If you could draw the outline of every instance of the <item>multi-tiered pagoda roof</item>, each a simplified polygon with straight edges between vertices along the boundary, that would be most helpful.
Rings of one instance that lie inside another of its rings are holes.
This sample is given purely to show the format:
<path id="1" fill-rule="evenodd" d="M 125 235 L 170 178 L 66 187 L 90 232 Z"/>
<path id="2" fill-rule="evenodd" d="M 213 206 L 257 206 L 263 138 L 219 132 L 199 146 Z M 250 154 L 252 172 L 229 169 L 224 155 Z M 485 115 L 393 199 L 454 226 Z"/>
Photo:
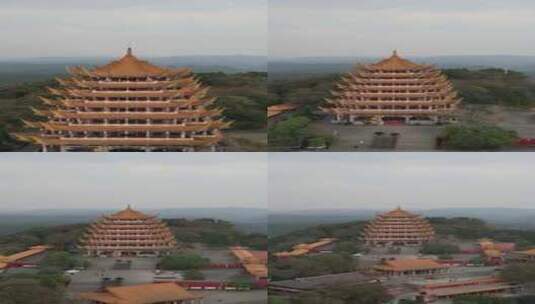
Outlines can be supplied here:
<path id="1" fill-rule="evenodd" d="M 430 223 L 425 219 L 419 216 L 406 211 L 398 207 L 398 208 L 389 212 L 379 215 L 366 226 L 363 233 L 363 239 L 367 245 L 374 246 L 383 246 L 398 245 L 403 246 L 420 245 L 433 239 L 435 234 L 434 230 Z"/>
<path id="2" fill-rule="evenodd" d="M 160 255 L 169 253 L 172 249 L 176 247 L 176 241 L 172 233 L 165 223 L 153 216 L 144 214 L 134 210 L 129 205 L 126 209 L 111 215 L 104 216 L 89 227 L 80 241 L 80 246 L 88 255 L 97 256 L 105 255 L 110 256 L 128 256 L 151 255 Z"/>
<path id="3" fill-rule="evenodd" d="M 460 100 L 452 85 L 440 71 L 431 65 L 417 64 L 402 58 L 400 58 L 395 50 L 392 56 L 377 63 L 358 66 L 355 70 L 342 78 L 331 93 L 331 97 L 326 99 L 327 105 L 321 109 L 330 115 L 334 123 L 375 124 L 382 124 L 391 122 L 413 124 L 432 124 L 442 122 L 450 122 L 454 120 L 454 113 Z"/>
<path id="4" fill-rule="evenodd" d="M 25 121 L 26 126 L 39 131 L 32 133 L 14 134 L 20 139 L 41 145 L 43 151 L 58 150 L 62 151 L 73 150 L 107 151 L 111 150 L 174 151 L 213 150 L 222 139 L 221 129 L 227 128 L 230 124 L 221 119 L 222 110 L 210 107 L 215 99 L 207 96 L 207 89 L 193 76 L 190 69 L 184 68 L 175 69 L 158 67 L 135 57 L 130 48 L 125 56 L 106 65 L 90 70 L 80 66 L 69 68 L 70 79 L 58 79 L 60 88 L 49 88 L 50 96 L 41 98 L 48 109 L 33 109 L 37 115 L 44 117 L 47 121 L 31 122 Z"/>

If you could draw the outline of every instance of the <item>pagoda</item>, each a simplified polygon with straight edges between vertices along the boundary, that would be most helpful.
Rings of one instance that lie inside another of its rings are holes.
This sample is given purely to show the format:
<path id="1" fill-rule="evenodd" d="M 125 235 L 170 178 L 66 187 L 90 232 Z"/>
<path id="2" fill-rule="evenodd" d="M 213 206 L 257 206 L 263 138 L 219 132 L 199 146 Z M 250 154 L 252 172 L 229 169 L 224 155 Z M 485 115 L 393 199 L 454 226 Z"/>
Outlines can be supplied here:
<path id="1" fill-rule="evenodd" d="M 208 88 L 202 86 L 187 67 L 174 69 L 158 67 L 135 57 L 130 47 L 123 57 L 106 65 L 89 70 L 81 66 L 68 68 L 70 78 L 58 80 L 60 88 L 48 88 L 50 98 L 40 97 L 47 106 L 46 110 L 32 109 L 38 116 L 42 116 L 46 121 L 23 122 L 37 132 L 13 134 L 19 139 L 40 145 L 43 151 L 183 151 L 214 150 L 223 137 L 221 130 L 228 127 L 230 123 L 221 119 L 222 110 L 210 107 L 216 98 L 207 97 Z"/>
<path id="2" fill-rule="evenodd" d="M 320 108 L 332 117 L 332 123 L 343 123 L 380 125 L 385 124 L 426 124 L 447 123 L 455 121 L 454 113 L 460 101 L 461 101 L 449 80 L 437 69 L 431 65 L 417 64 L 402 58 L 394 51 L 392 56 L 377 63 L 357 66 L 355 70 L 343 77 L 331 93 L 332 97 L 326 99 L 326 105 Z"/>
<path id="3" fill-rule="evenodd" d="M 172 233 L 166 224 L 154 216 L 144 214 L 134 210 L 129 205 L 126 209 L 110 215 L 104 216 L 91 225 L 81 239 L 79 247 L 84 250 L 87 255 L 92 256 L 111 256 L 115 257 L 128 256 L 157 256 L 169 254 L 176 247 L 177 243 Z"/>
<path id="4" fill-rule="evenodd" d="M 435 234 L 434 229 L 427 220 L 417 215 L 407 212 L 399 207 L 389 212 L 379 215 L 365 227 L 362 238 L 368 246 L 416 246 L 421 245 L 433 239 Z"/>

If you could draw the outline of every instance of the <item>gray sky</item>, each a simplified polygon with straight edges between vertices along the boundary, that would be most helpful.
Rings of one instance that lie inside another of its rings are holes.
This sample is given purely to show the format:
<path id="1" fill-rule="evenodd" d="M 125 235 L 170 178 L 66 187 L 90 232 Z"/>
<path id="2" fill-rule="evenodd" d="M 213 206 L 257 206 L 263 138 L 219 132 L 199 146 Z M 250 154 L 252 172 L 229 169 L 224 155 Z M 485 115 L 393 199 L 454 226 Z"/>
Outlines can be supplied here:
<path id="1" fill-rule="evenodd" d="M 420 209 L 474 207 L 535 208 L 535 153 L 397 153 L 271 153 L 269 157 L 269 208 L 274 211 L 313 209 L 388 209 L 401 205 L 405 208 Z"/>
<path id="2" fill-rule="evenodd" d="M 392 49 L 398 49 L 403 55 L 423 56 L 442 55 L 494 55 L 498 54 L 517 55 L 535 55 L 535 0 L 425 0 L 328 0 L 270 0 L 269 41 L 270 56 L 281 57 L 322 56 L 390 56 Z"/>
<path id="3" fill-rule="evenodd" d="M 121 56 L 128 45 L 133 44 L 138 54 L 149 56 L 194 55 L 229 55 L 234 54 L 265 55 L 267 46 L 267 0 L 200 0 L 188 1 L 154 0 L 149 1 L 135 0 L 1 0 L 0 5 L 0 42 L 0 58 L 26 57 L 99 56 Z"/>
<path id="4" fill-rule="evenodd" d="M 76 153 L 0 153 L 0 212 L 20 210 L 41 209 L 81 208 L 86 209 L 120 209 L 129 203 L 138 209 L 155 208 L 229 207 L 267 208 L 267 155 L 262 153 Z"/>

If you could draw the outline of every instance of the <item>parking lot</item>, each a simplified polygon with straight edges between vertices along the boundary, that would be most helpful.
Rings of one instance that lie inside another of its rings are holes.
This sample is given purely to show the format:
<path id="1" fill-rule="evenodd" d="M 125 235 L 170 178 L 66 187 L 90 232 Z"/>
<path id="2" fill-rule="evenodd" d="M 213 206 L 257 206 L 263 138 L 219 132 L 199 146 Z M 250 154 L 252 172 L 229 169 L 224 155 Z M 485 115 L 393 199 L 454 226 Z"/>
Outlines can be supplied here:
<path id="1" fill-rule="evenodd" d="M 117 263 L 117 258 L 88 258 L 91 266 L 85 270 L 71 275 L 71 283 L 69 286 L 69 291 L 74 292 L 93 291 L 100 288 L 104 278 L 111 280 L 121 278 L 122 284 L 127 285 L 148 283 L 152 283 L 154 278 L 154 272 L 158 259 L 156 258 L 127 258 L 131 262 L 128 268 L 122 267 L 123 263 Z M 122 262 L 127 259 L 121 259 Z"/>
<path id="2" fill-rule="evenodd" d="M 145 258 L 118 258 L 95 257 L 91 258 L 87 258 L 91 266 L 87 269 L 71 275 L 71 283 L 68 289 L 70 297 L 74 297 L 79 292 L 95 291 L 101 289 L 104 278 L 112 284 L 118 279 L 121 285 L 131 285 L 149 283 L 154 281 L 156 266 L 159 258 L 143 257 Z M 203 303 L 207 304 L 216 303 L 220 304 L 233 303 L 248 303 L 252 304 L 259 303 L 266 303 L 267 295 L 265 290 L 255 290 L 251 291 L 194 291 L 192 292 L 206 297 Z M 210 259 L 211 263 L 224 264 L 236 263 L 236 259 L 230 252 L 228 248 L 219 248 L 207 247 L 203 245 L 196 244 L 192 248 L 184 252 L 199 254 Z M 248 275 L 240 268 L 236 269 L 209 269 L 201 270 L 207 281 L 230 281 L 247 279 Z M 159 274 L 162 275 L 167 274 L 180 278 L 183 273 L 179 271 L 175 272 L 171 271 Z"/>

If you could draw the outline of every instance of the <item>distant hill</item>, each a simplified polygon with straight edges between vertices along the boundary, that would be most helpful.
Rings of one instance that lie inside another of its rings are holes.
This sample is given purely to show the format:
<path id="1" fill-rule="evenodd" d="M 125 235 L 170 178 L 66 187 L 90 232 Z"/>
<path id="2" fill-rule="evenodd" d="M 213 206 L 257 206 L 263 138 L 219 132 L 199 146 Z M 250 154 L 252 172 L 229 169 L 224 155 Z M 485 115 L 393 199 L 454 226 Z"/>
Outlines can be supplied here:
<path id="1" fill-rule="evenodd" d="M 4 235 L 23 231 L 33 227 L 54 226 L 72 224 L 88 223 L 105 214 L 116 212 L 118 210 L 74 209 L 69 210 L 36 210 L 25 212 L 9 212 L 0 213 L 0 235 Z M 178 208 L 174 209 L 141 209 L 140 211 L 150 214 L 156 214 L 160 217 L 166 219 L 174 219 L 178 218 L 193 219 L 212 218 L 232 222 L 240 230 L 246 232 L 251 232 L 266 233 L 267 229 L 267 210 L 263 209 L 247 208 Z"/>
<path id="2" fill-rule="evenodd" d="M 45 57 L 41 58 L 35 58 L 3 60 L 0 59 L 0 86 L 21 83 L 46 80 L 54 76 L 65 74 L 67 66 L 82 65 L 89 67 L 105 64 L 118 58 L 92 57 L 83 57 L 79 58 L 71 57 Z M 187 66 L 192 68 L 194 72 L 202 73 L 213 72 L 235 73 L 255 71 L 256 72 L 267 72 L 267 58 L 262 56 L 233 55 L 233 56 L 207 56 L 183 56 L 144 58 L 143 59 L 162 66 L 177 67 Z"/>
<path id="3" fill-rule="evenodd" d="M 357 63 L 370 63 L 382 59 L 378 57 L 302 57 L 300 58 L 270 58 L 268 65 L 268 69 L 270 73 L 270 79 L 299 78 L 303 78 L 325 74 L 330 74 L 347 72 Z M 444 56 L 422 57 L 408 57 L 406 58 L 419 63 L 433 64 L 441 68 L 467 68 L 472 69 L 495 68 L 511 69 L 526 73 L 531 76 L 535 76 L 535 56 L 490 55 L 473 56 Z"/>
<path id="4" fill-rule="evenodd" d="M 378 213 L 388 211 L 386 210 L 362 209 L 330 209 L 328 210 L 303 210 L 287 212 L 274 212 L 269 215 L 269 236 L 275 236 L 321 224 L 331 224 L 342 223 L 352 221 L 360 221 L 372 219 Z M 492 208 L 441 208 L 443 209 L 410 210 L 426 217 L 444 217 L 448 218 L 461 217 L 477 218 L 504 229 L 512 229 L 535 230 L 535 209 Z"/>

